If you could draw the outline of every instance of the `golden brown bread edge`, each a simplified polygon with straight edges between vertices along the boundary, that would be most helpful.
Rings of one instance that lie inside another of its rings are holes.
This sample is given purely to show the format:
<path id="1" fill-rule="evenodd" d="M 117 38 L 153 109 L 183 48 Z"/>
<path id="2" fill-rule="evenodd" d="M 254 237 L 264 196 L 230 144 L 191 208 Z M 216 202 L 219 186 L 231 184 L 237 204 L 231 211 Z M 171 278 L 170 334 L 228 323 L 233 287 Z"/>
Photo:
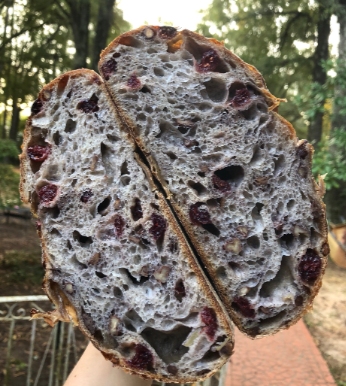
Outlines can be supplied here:
<path id="1" fill-rule="evenodd" d="M 153 379 L 164 382 L 187 383 L 201 381 L 211 376 L 223 366 L 233 352 L 234 344 L 234 338 L 232 324 L 228 314 L 215 291 L 208 281 L 177 222 L 163 195 L 159 192 L 150 172 L 137 153 L 134 153 L 136 160 L 147 176 L 152 192 L 158 196 L 161 208 L 165 217 L 177 234 L 184 256 L 193 268 L 199 282 L 216 313 L 221 324 L 230 339 L 227 343 L 227 354 L 217 367 L 206 374 L 194 377 L 178 378 L 174 376 L 167 377 L 142 370 L 135 370 L 127 365 L 125 361 L 106 350 L 102 349 L 86 327 L 84 322 L 57 283 L 52 280 L 52 272 L 55 268 L 51 266 L 48 256 L 45 240 L 39 228 L 36 230 L 41 240 L 42 250 L 42 264 L 45 270 L 45 274 L 43 282 L 43 290 L 57 309 L 53 311 L 41 313 L 33 309 L 31 315 L 33 319 L 42 318 L 53 327 L 59 321 L 68 322 L 72 321 L 103 355 L 106 359 L 111 361 L 114 366 L 120 366 L 126 373 L 137 375 L 146 379 Z M 27 120 L 23 138 L 22 153 L 19 157 L 21 178 L 20 183 L 20 193 L 23 203 L 31 203 L 31 211 L 37 219 L 37 206 L 29 194 L 27 176 L 32 173 L 27 154 L 27 147 L 31 140 L 32 114 Z M 45 91 L 52 91 L 63 77 L 75 77 L 86 75 L 100 86 L 107 97 L 118 125 L 122 128 L 120 118 L 115 110 L 114 105 L 99 75 L 90 70 L 84 69 L 66 72 L 45 86 L 40 92 L 38 98 L 43 99 Z M 125 131 L 128 140 L 134 145 L 133 138 Z"/>
<path id="2" fill-rule="evenodd" d="M 280 330 L 288 328 L 294 324 L 306 313 L 311 310 L 314 297 L 316 296 L 322 284 L 322 280 L 327 264 L 327 259 L 328 253 L 318 252 L 322 263 L 321 272 L 310 291 L 310 295 L 300 313 L 288 323 L 274 330 L 269 334 L 260 334 L 255 330 L 253 331 L 244 329 L 238 315 L 233 309 L 227 298 L 227 291 L 214 273 L 207 254 L 194 235 L 189 218 L 179 206 L 174 201 L 174 197 L 170 191 L 164 179 L 161 175 L 159 166 L 141 140 L 136 134 L 136 126 L 121 107 L 117 99 L 105 82 L 105 84 L 111 96 L 124 127 L 133 138 L 145 156 L 150 166 L 152 174 L 154 175 L 164 189 L 166 197 L 170 202 L 182 225 L 208 272 L 224 305 L 231 316 L 233 322 L 236 324 L 240 331 L 254 339 L 261 338 L 265 336 L 273 334 Z M 269 109 L 287 128 L 292 138 L 298 139 L 294 128 L 290 123 L 277 113 L 280 102 L 286 100 L 277 98 L 270 93 L 261 74 L 255 67 L 244 62 L 236 55 L 224 47 L 224 44 L 214 39 L 208 39 L 203 36 L 188 30 L 177 31 L 177 33 L 172 39 L 167 39 L 166 42 L 169 51 L 178 50 L 183 43 L 183 37 L 190 37 L 199 43 L 206 44 L 212 49 L 216 51 L 221 58 L 227 61 L 235 62 L 243 68 L 249 78 L 252 79 L 264 96 L 268 105 Z M 319 202 L 321 209 L 320 224 L 323 241 L 321 243 L 323 251 L 328 250 L 328 235 L 325 206 L 322 200 L 324 192 L 324 186 L 323 179 L 319 178 L 319 185 L 316 184 L 310 172 L 310 174 L 314 182 L 314 187 L 316 194 L 316 198 Z M 141 33 L 145 33 L 146 28 L 150 28 L 159 31 L 159 26 L 149 26 L 145 25 L 137 29 L 125 33 L 114 39 L 102 53 L 100 57 L 99 66 L 99 70 L 102 76 L 102 62 L 106 55 L 120 44 L 126 44 L 126 39 Z M 314 150 L 312 144 L 306 144 L 309 148 L 309 167 L 311 171 L 312 159 Z"/>

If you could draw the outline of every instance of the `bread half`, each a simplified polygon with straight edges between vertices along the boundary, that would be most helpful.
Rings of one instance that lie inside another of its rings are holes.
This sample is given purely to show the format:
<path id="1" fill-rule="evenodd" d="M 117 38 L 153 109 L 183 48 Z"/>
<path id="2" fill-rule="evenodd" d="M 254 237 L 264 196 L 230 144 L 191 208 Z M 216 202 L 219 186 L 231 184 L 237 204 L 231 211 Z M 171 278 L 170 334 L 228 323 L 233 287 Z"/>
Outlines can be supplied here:
<path id="1" fill-rule="evenodd" d="M 215 40 L 205 38 L 188 30 L 178 31 L 172 27 L 145 26 L 117 37 L 101 55 L 99 69 L 122 120 L 122 124 L 143 151 L 153 174 L 164 190 L 165 194 L 202 261 L 225 306 L 238 327 L 249 336 L 259 337 L 271 334 L 296 322 L 310 307 L 320 287 L 328 252 L 325 207 L 321 199 L 324 192 L 323 181 L 317 186 L 311 173 L 313 147 L 304 140 L 299 141 L 292 126 L 277 113 L 280 100 L 270 94 L 261 75 L 254 67 L 245 63 Z"/>
<path id="2" fill-rule="evenodd" d="M 74 321 L 105 357 L 128 372 L 167 382 L 194 382 L 208 377 L 220 368 L 232 353 L 233 339 L 230 320 L 213 289 L 207 280 L 163 196 L 157 189 L 148 170 L 137 153 L 133 140 L 128 138 L 128 134 L 120 129 L 114 109 L 101 79 L 96 73 L 88 70 L 75 70 L 61 76 L 43 88 L 32 108 L 32 114 L 26 125 L 21 164 L 21 193 L 23 201 L 30 202 L 37 219 L 37 228 L 42 241 L 43 261 L 46 270 L 44 289 L 56 307 L 56 311 L 43 314 L 35 311 L 32 317 L 44 317 L 51 325 L 59 320 Z"/>

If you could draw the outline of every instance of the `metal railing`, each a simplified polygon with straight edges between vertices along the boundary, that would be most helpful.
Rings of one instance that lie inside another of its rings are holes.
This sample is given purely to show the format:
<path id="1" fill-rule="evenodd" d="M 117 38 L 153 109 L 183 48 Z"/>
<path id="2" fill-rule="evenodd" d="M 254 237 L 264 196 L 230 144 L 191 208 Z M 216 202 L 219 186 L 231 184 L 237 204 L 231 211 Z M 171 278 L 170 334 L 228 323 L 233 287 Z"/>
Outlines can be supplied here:
<path id="1" fill-rule="evenodd" d="M 72 323 L 58 322 L 50 332 L 48 338 L 45 336 L 43 345 L 47 345 L 41 353 L 41 358 L 34 355 L 35 347 L 38 343 L 36 338 L 43 328 L 37 328 L 38 323 L 46 323 L 42 321 L 35 319 L 28 324 L 30 332 L 29 348 L 28 352 L 24 350 L 27 359 L 25 379 L 20 384 L 24 386 L 59 386 L 63 385 L 69 373 L 69 371 L 77 362 L 82 351 L 77 349 L 76 337 L 74 328 Z M 6 353 L 4 368 L 4 379 L 3 386 L 18 386 L 19 384 L 16 379 L 12 377 L 11 365 L 16 325 L 21 322 L 30 320 L 30 310 L 34 308 L 43 312 L 42 308 L 37 304 L 43 302 L 47 302 L 46 308 L 51 307 L 51 303 L 45 295 L 40 296 L 20 296 L 0 297 L 0 323 L 5 322 L 9 322 L 9 327 L 7 345 L 5 349 Z M 225 382 L 227 364 L 221 370 L 203 382 L 198 382 L 193 386 L 223 386 Z M 166 384 L 154 381 L 153 385 L 159 385 L 163 386 Z M 33 367 L 34 360 L 36 363 L 35 370 Z M 44 372 L 45 377 L 42 376 Z"/>
<path id="2" fill-rule="evenodd" d="M 40 384 L 51 386 L 59 386 L 63 384 L 67 377 L 69 368 L 75 364 L 78 359 L 75 334 L 72 322 L 68 324 L 60 322 L 56 324 L 49 334 L 48 340 L 44 342 L 46 346 L 41 358 L 34 358 L 34 352 L 37 335 L 37 326 L 38 320 L 35 319 L 31 321 L 29 350 L 27 356 L 27 363 L 23 363 L 26 370 L 26 379 L 25 386 L 39 386 Z M 0 297 L 0 322 L 9 322 L 9 328 L 4 369 L 4 386 L 10 386 L 18 384 L 12 376 L 11 366 L 16 326 L 20 321 L 30 321 L 30 310 L 33 308 L 43 311 L 37 303 L 46 302 L 49 308 L 50 302 L 46 296 L 14 296 L 10 297 Z M 33 373 L 33 360 L 40 360 L 39 366 L 36 366 L 36 373 Z M 49 379 L 42 380 L 41 377 L 44 370 Z M 47 358 L 49 358 L 49 364 L 47 364 Z"/>

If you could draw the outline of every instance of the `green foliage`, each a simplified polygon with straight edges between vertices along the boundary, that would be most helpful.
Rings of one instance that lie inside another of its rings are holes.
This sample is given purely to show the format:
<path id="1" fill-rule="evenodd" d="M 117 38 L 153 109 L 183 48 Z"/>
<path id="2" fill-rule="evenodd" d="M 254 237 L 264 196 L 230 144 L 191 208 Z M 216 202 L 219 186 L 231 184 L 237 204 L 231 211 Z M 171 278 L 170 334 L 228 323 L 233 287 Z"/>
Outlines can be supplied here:
<path id="1" fill-rule="evenodd" d="M 21 202 L 19 194 L 19 173 L 15 171 L 15 167 L 3 162 L 12 159 L 18 159 L 19 151 L 14 141 L 7 139 L 0 139 L 0 208 L 7 207 L 12 207 L 16 205 L 21 205 Z"/>
<path id="2" fill-rule="evenodd" d="M 19 154 L 19 151 L 17 146 L 15 142 L 9 139 L 0 139 L 0 161 L 2 157 L 3 158 L 17 158 Z"/>
<path id="3" fill-rule="evenodd" d="M 5 252 L 3 259 L 0 262 L 0 268 L 5 271 L 3 279 L 9 282 L 18 282 L 31 284 L 36 285 L 41 284 L 44 273 L 41 263 L 40 252 L 29 252 L 17 250 Z"/>
<path id="4" fill-rule="evenodd" d="M 125 32 L 131 30 L 132 26 L 130 23 L 123 19 L 123 14 L 122 10 L 121 10 L 116 7 L 115 6 L 113 18 L 113 23 L 109 32 L 107 43 L 108 44 L 116 37 Z"/>
<path id="5" fill-rule="evenodd" d="M 346 90 L 346 73 L 342 64 L 337 61 L 330 60 L 322 64 L 329 73 L 332 71 L 338 74 L 337 76 L 328 76 L 326 83 L 323 86 L 313 82 L 309 88 L 306 88 L 303 94 L 295 98 L 296 105 L 300 108 L 305 107 L 301 112 L 305 119 L 312 120 L 317 112 L 323 112 L 325 119 L 334 126 L 331 131 L 329 125 L 325 125 L 323 138 L 320 143 L 316 146 L 313 161 L 313 172 L 314 176 L 327 174 L 325 179 L 326 189 L 329 190 L 333 187 L 338 189 L 340 181 L 346 181 L 346 132 L 344 123 L 346 116 L 346 97 L 337 90 Z M 327 99 L 328 103 L 321 107 L 320 102 Z"/>
<path id="6" fill-rule="evenodd" d="M 4 164 L 0 163 L 0 208 L 7 207 L 13 207 L 16 205 L 20 206 L 21 202 L 19 192 L 19 179 L 20 181 L 19 173 L 17 173 L 12 165 Z"/>
<path id="7" fill-rule="evenodd" d="M 339 181 L 346 181 L 346 160 L 345 156 L 346 140 L 346 131 L 337 128 L 330 136 L 326 136 L 318 145 L 314 154 L 313 163 L 313 168 L 312 170 L 315 177 L 328 173 L 324 181 L 326 185 L 327 191 L 333 187 L 339 188 Z"/>

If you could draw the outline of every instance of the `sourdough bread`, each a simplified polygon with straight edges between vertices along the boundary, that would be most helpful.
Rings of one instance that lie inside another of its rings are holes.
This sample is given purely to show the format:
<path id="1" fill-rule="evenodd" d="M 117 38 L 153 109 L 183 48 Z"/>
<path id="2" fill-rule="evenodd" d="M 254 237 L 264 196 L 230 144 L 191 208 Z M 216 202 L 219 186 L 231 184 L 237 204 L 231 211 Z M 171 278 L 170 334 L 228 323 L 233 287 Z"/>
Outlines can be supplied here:
<path id="1" fill-rule="evenodd" d="M 61 76 L 43 88 L 34 104 L 26 127 L 21 162 L 21 194 L 24 202 L 31 202 L 43 248 L 43 261 L 46 271 L 44 290 L 57 307 L 55 311 L 44 314 L 34 311 L 32 317 L 44 317 L 51 325 L 59 320 L 74 321 L 106 358 L 128 371 L 142 376 L 164 381 L 185 383 L 203 379 L 215 372 L 225 363 L 233 348 L 233 337 L 227 313 L 205 277 L 162 195 L 155 186 L 149 171 L 138 156 L 133 142 L 119 127 L 113 105 L 99 76 L 90 70 L 75 70 Z"/>
<path id="2" fill-rule="evenodd" d="M 268 335 L 293 324 L 311 307 L 312 301 L 319 289 L 326 264 L 328 251 L 325 207 L 321 199 L 323 192 L 323 181 L 317 186 L 311 173 L 313 147 L 304 140 L 299 141 L 292 126 L 276 112 L 280 101 L 270 94 L 262 77 L 255 68 L 243 62 L 220 43 L 186 30 L 180 32 L 172 27 L 145 26 L 117 37 L 102 54 L 99 69 L 121 118 L 124 129 L 130 133 L 145 155 L 153 174 L 164 190 L 166 198 L 173 207 L 233 320 L 242 331 L 253 337 Z"/>

